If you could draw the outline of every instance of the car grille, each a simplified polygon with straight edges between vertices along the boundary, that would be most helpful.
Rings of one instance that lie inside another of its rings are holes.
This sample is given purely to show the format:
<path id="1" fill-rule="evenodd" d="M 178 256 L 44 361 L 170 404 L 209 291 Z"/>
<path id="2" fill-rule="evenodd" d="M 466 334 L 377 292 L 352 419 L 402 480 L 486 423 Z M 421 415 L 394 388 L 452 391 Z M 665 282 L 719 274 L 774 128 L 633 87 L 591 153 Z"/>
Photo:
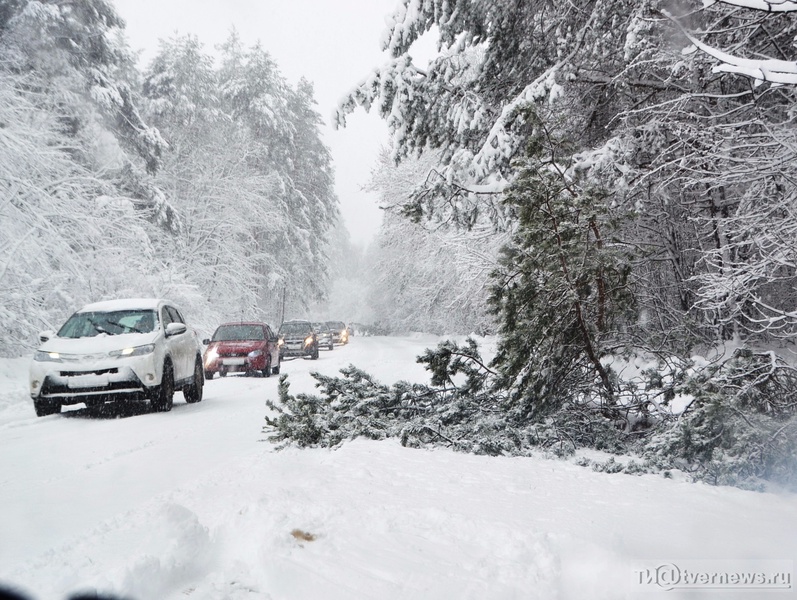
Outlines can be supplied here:
<path id="1" fill-rule="evenodd" d="M 144 390 L 144 386 L 138 381 L 110 381 L 107 386 L 97 387 L 89 387 L 76 389 L 64 384 L 53 381 L 48 378 L 44 382 L 41 392 L 41 396 L 57 396 L 62 395 L 75 397 L 79 396 L 103 394 L 140 392 Z"/>
<path id="2" fill-rule="evenodd" d="M 60 371 L 60 377 L 70 377 L 88 375 L 116 374 L 118 373 L 118 368 L 109 368 L 107 369 L 94 370 L 86 371 Z"/>

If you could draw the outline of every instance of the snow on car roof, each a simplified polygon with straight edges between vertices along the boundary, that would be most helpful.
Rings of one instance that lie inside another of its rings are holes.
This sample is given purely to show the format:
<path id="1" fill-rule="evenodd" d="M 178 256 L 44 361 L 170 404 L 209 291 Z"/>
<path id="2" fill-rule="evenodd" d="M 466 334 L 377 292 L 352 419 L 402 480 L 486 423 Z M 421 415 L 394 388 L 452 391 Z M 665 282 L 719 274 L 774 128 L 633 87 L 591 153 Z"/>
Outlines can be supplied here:
<path id="1" fill-rule="evenodd" d="M 145 309 L 156 309 L 161 302 L 169 302 L 163 299 L 143 298 L 133 298 L 129 299 L 121 299 L 104 301 L 88 304 L 77 312 L 109 312 L 122 310 Z"/>

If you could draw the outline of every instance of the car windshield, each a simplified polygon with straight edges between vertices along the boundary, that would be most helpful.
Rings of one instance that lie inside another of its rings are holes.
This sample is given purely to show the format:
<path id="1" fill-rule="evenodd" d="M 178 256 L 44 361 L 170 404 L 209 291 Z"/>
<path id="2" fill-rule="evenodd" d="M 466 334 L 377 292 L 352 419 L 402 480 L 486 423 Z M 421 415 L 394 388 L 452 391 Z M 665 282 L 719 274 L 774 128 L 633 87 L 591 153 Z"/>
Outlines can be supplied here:
<path id="1" fill-rule="evenodd" d="M 330 328 L 324 323 L 318 322 L 314 322 L 312 325 L 314 330 L 318 332 L 323 333 L 327 332 Z"/>
<path id="2" fill-rule="evenodd" d="M 283 324 L 280 328 L 280 334 L 303 334 L 311 332 L 311 325 L 307 322 L 289 322 Z"/>
<path id="3" fill-rule="evenodd" d="M 75 338 L 92 337 L 100 334 L 115 335 L 129 333 L 150 333 L 156 328 L 157 316 L 155 311 L 148 309 L 132 309 L 106 312 L 83 312 L 73 314 L 66 322 L 57 333 L 58 337 L 67 338 Z"/>
<path id="4" fill-rule="evenodd" d="M 264 327 L 257 325 L 234 324 L 236 325 L 225 325 L 218 328 L 213 336 L 212 341 L 254 340 L 265 340 Z"/>
<path id="5" fill-rule="evenodd" d="M 327 326 L 328 325 L 330 329 L 337 330 L 341 330 L 345 329 L 345 324 L 342 322 L 327 322 Z"/>

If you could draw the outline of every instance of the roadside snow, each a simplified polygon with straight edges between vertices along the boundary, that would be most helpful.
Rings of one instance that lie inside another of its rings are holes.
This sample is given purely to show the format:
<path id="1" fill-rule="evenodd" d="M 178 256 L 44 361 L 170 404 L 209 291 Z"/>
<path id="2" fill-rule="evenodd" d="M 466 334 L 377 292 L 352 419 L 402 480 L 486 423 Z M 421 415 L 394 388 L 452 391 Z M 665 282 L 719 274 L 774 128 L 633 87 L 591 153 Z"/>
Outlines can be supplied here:
<path id="1" fill-rule="evenodd" d="M 275 450 L 262 433 L 265 398 L 275 398 L 277 379 L 234 377 L 208 382 L 205 401 L 195 406 L 178 401 L 170 414 L 123 413 L 100 418 L 79 411 L 37 420 L 26 396 L 24 360 L 0 362 L 0 584 L 12 584 L 39 599 L 59 600 L 80 589 L 112 592 L 133 600 L 190 599 L 373 598 L 517 599 L 651 598 L 651 592 L 640 587 L 638 571 L 656 564 L 700 559 L 754 566 L 758 560 L 793 562 L 797 556 L 797 513 L 794 495 L 750 492 L 645 476 L 597 473 L 568 462 L 541 458 L 495 458 L 403 448 L 396 442 L 353 441 L 335 450 Z M 295 392 L 313 390 L 312 369 L 331 374 L 352 362 L 388 384 L 398 379 L 425 380 L 425 372 L 413 359 L 437 339 L 422 335 L 414 338 L 355 338 L 348 346 L 323 353 L 318 361 L 295 360 L 282 364 Z M 671 590 L 664 598 L 721 598 L 724 592 Z M 735 598 L 761 598 L 759 591 L 733 593 Z M 791 592 L 767 594 L 774 598 L 794 597 Z"/>

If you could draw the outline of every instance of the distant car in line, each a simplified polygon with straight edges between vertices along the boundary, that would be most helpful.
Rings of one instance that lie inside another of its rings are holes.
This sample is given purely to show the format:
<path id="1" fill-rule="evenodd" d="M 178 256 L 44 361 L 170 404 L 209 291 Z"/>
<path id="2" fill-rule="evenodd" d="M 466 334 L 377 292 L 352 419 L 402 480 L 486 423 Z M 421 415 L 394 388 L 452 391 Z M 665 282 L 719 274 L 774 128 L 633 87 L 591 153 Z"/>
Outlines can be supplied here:
<path id="1" fill-rule="evenodd" d="M 279 332 L 280 355 L 282 358 L 289 357 L 308 357 L 314 360 L 318 359 L 319 355 L 319 348 L 317 336 L 310 321 L 302 320 L 293 320 L 284 322 L 280 327 Z"/>
<path id="2" fill-rule="evenodd" d="M 332 331 L 325 322 L 313 322 L 312 326 L 316 334 L 319 346 L 323 346 L 330 350 L 334 349 L 333 333 Z"/>
<path id="3" fill-rule="evenodd" d="M 327 321 L 326 323 L 332 331 L 333 335 L 333 343 L 343 344 L 347 344 L 349 340 L 349 331 L 345 323 L 340 321 Z"/>
<path id="4" fill-rule="evenodd" d="M 63 405 L 84 404 L 91 408 L 112 400 L 149 400 L 152 410 L 164 412 L 172 409 L 174 391 L 182 389 L 186 402 L 193 403 L 202 401 L 204 378 L 200 344 L 195 331 L 187 325 L 179 309 L 169 301 L 161 299 L 125 299 L 88 304 L 72 315 L 56 333 L 45 331 L 40 334 L 41 346 L 34 354 L 29 373 L 30 393 L 36 413 L 40 417 L 60 412 Z"/>
<path id="5" fill-rule="evenodd" d="M 266 377 L 280 372 L 280 354 L 277 336 L 268 324 L 260 322 L 241 322 L 237 323 L 224 323 L 218 327 L 211 338 L 203 340 L 207 347 L 204 354 L 204 370 L 206 379 L 212 379 L 216 373 L 223 377 L 229 373 L 240 372 L 248 374 L 259 373 Z"/>

